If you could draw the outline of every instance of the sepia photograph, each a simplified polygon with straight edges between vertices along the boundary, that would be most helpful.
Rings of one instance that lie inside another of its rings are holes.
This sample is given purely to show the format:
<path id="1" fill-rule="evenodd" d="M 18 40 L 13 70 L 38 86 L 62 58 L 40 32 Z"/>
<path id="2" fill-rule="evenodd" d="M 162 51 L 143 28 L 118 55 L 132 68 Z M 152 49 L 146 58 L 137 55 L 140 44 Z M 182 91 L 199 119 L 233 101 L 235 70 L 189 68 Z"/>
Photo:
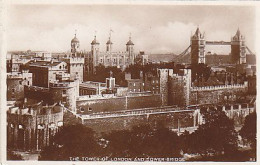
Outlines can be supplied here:
<path id="1" fill-rule="evenodd" d="M 133 3 L 66 4 L 44 3 L 10 3 L 6 5 L 6 18 L 5 33 L 6 54 L 1 54 L 5 69 L 5 76 L 6 90 L 1 92 L 5 97 L 3 113 L 5 113 L 1 127 L 5 127 L 5 133 L 1 135 L 6 161 L 36 162 L 52 161 L 56 162 L 63 161 L 80 162 L 84 161 L 93 162 L 224 162 L 257 162 L 257 156 L 256 77 L 256 60 L 257 10 L 256 5 L 214 4 L 200 4 L 150 3 Z"/>

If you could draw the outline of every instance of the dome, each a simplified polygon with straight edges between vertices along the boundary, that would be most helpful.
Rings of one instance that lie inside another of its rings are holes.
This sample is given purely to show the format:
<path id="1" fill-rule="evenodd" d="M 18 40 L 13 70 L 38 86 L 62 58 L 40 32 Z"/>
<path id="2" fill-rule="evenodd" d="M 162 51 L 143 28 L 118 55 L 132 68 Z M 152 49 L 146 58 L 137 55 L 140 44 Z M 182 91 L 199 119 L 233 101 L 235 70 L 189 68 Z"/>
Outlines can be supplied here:
<path id="1" fill-rule="evenodd" d="M 111 40 L 109 39 L 106 44 L 113 44 Z"/>
<path id="2" fill-rule="evenodd" d="M 73 42 L 79 43 L 79 41 L 76 37 L 76 34 L 75 37 L 70 41 Z"/>
<path id="3" fill-rule="evenodd" d="M 132 41 L 130 40 L 129 40 L 126 45 L 134 45 Z"/>
<path id="4" fill-rule="evenodd" d="M 91 43 L 91 45 L 99 44 L 99 43 L 96 39 L 96 35 L 94 39 Z"/>

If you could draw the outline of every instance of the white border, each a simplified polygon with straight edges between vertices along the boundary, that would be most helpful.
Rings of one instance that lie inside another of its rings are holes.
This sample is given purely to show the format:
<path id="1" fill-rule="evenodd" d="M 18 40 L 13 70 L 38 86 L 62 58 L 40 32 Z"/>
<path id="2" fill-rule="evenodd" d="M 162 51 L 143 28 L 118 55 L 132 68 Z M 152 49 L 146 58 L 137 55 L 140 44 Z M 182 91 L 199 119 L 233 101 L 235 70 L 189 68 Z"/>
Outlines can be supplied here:
<path id="1" fill-rule="evenodd" d="M 6 161 L 6 111 L 6 64 L 5 59 L 6 50 L 5 33 L 4 33 L 6 29 L 5 25 L 6 19 L 6 9 L 9 5 L 18 4 L 64 4 L 69 5 L 73 4 L 96 5 L 152 5 L 212 5 L 219 6 L 223 5 L 242 6 L 257 6 L 256 15 L 256 38 L 255 42 L 256 54 L 260 53 L 260 15 L 260 2 L 252 1 L 158 1 L 153 1 L 147 0 L 145 1 L 129 0 L 81 0 L 0 0 L 0 10 L 2 9 L 0 17 L 0 75 L 1 79 L 0 84 L 0 116 L 1 114 L 0 145 L 1 151 L 0 158 L 0 162 L 10 165 L 15 164 L 25 165 L 34 164 L 41 164 L 45 165 L 56 164 L 58 165 L 63 164 L 73 165 L 84 164 L 122 164 L 163 164 L 239 164 L 258 164 L 260 157 L 259 151 L 260 149 L 258 140 L 257 151 L 257 155 L 258 161 L 256 162 L 198 162 L 89 162 L 55 161 Z M 260 85 L 258 80 L 257 83 L 257 93 L 260 93 Z M 259 115 L 257 119 L 258 127 L 258 131 L 260 127 Z M 257 96 L 257 110 L 259 103 L 259 99 Z M 257 137 L 260 137 L 260 132 L 257 131 Z M 257 64 L 259 64 L 259 59 L 260 59 L 257 55 Z M 260 77 L 258 70 L 257 72 L 257 77 Z"/>

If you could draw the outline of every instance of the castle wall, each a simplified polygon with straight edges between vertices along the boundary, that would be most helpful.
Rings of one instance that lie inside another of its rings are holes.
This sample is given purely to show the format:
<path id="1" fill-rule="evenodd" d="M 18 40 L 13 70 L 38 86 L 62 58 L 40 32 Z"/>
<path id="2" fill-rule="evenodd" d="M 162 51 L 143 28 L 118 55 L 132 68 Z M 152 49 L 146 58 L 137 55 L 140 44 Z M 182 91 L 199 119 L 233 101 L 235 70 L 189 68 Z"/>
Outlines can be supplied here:
<path id="1" fill-rule="evenodd" d="M 194 127 L 198 126 L 198 117 L 196 114 L 194 117 L 194 111 L 190 111 L 188 112 L 175 112 L 156 114 L 147 114 L 123 116 L 117 117 L 103 118 L 89 119 L 85 119 L 83 120 L 83 124 L 99 133 L 105 132 L 105 133 L 109 132 L 113 130 L 121 130 L 130 129 L 134 126 L 140 125 L 143 124 L 149 124 L 153 126 L 155 126 L 160 123 L 164 124 L 167 127 L 173 130 L 178 131 L 178 128 L 187 128 Z"/>
<path id="2" fill-rule="evenodd" d="M 192 87 L 190 93 L 190 105 L 197 104 L 207 104 L 226 103 L 234 101 L 236 99 L 236 95 L 240 92 L 246 92 L 247 90 L 247 83 L 244 84 L 230 85 L 215 86 L 205 87 Z"/>
<path id="3" fill-rule="evenodd" d="M 159 107 L 162 105 L 160 96 L 159 94 L 157 95 L 137 96 L 116 97 L 111 97 L 107 98 L 103 97 L 104 98 L 89 99 L 83 100 L 79 100 L 76 102 L 78 111 L 78 113 L 86 114 L 91 113 L 104 112 L 108 112 L 121 110 L 132 109 L 146 108 L 153 107 Z"/>

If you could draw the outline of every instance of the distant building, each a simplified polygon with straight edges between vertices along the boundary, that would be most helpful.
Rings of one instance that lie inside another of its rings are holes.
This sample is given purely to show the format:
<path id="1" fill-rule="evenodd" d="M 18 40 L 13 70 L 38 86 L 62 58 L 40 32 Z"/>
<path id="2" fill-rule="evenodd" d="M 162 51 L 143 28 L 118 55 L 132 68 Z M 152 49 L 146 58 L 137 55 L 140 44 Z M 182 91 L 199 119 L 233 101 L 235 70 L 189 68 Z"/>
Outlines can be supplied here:
<path id="1" fill-rule="evenodd" d="M 135 64 L 144 65 L 148 64 L 149 62 L 149 56 L 147 53 L 146 55 L 144 51 L 140 51 L 138 55 L 136 56 L 135 60 Z"/>
<path id="2" fill-rule="evenodd" d="M 82 83 L 81 83 L 79 87 L 80 92 L 79 94 L 80 96 L 87 95 L 101 95 L 102 93 L 106 93 L 107 89 L 107 85 L 106 83 L 98 82 L 87 81 Z"/>
<path id="3" fill-rule="evenodd" d="M 112 47 L 113 47 L 113 43 L 110 36 L 106 44 L 106 52 L 102 52 L 98 49 L 100 44 L 97 40 L 95 35 L 93 42 L 92 40 L 91 45 L 91 52 L 85 55 L 85 71 L 87 75 L 95 73 L 95 67 L 99 65 L 103 65 L 106 67 L 112 67 L 112 66 L 123 69 L 123 70 L 127 67 L 132 64 L 134 64 L 135 57 L 134 50 L 134 44 L 129 36 L 129 40 L 126 44 L 126 51 L 113 52 Z"/>
<path id="4" fill-rule="evenodd" d="M 52 81 L 56 81 L 59 76 L 59 75 L 63 75 L 67 73 L 68 67 L 66 62 L 62 62 L 46 61 L 37 61 L 29 63 L 29 70 L 33 77 L 32 84 L 34 86 L 45 87 L 49 87 L 49 83 Z"/>
<path id="5" fill-rule="evenodd" d="M 49 83 L 49 87 L 48 88 L 44 87 L 34 86 L 25 86 L 25 90 L 24 94 L 30 104 L 35 103 L 40 101 L 44 101 L 45 103 L 52 104 L 61 102 L 67 108 L 73 112 L 77 111 L 76 110 L 76 100 L 79 95 L 79 80 L 70 80 L 58 81 L 59 80 L 52 82 Z"/>

